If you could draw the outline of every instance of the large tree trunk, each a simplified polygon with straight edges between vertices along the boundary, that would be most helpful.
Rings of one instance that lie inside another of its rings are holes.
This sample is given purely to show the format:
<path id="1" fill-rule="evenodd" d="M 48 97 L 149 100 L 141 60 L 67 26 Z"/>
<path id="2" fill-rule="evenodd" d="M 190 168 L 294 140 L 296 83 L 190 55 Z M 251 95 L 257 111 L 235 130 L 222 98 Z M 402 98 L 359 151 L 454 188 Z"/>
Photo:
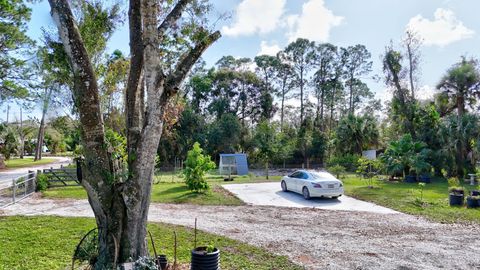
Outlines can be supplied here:
<path id="1" fill-rule="evenodd" d="M 413 54 L 411 46 L 411 44 L 407 43 L 407 50 L 409 62 L 409 78 L 410 86 L 411 90 L 412 100 L 415 100 L 415 96 L 414 79 L 414 65 Z"/>
<path id="2" fill-rule="evenodd" d="M 146 238 L 146 227 L 155 157 L 162 133 L 164 108 L 171 96 L 175 94 L 179 86 L 195 63 L 206 49 L 221 36 L 218 31 L 210 34 L 179 58 L 178 63 L 171 74 L 163 74 L 161 56 L 167 53 L 160 48 L 161 39 L 181 16 L 186 6 L 193 0 L 179 0 L 161 24 L 158 24 L 160 5 L 158 0 L 131 0 L 129 7 L 129 19 L 131 56 L 130 70 L 126 93 L 128 172 L 128 179 L 117 179 L 119 167 L 106 146 L 105 135 L 96 76 L 71 11 L 67 0 L 49 0 L 52 15 L 55 21 L 74 75 L 74 100 L 79 112 L 81 127 L 81 136 L 85 151 L 81 165 L 83 177 L 81 184 L 87 191 L 89 201 L 94 213 L 99 233 L 99 257 L 94 269 L 110 269 L 119 263 L 147 255 Z"/>
<path id="3" fill-rule="evenodd" d="M 284 89 L 282 93 L 281 104 L 281 113 L 280 126 L 282 133 L 284 129 L 284 108 L 285 96 L 285 92 Z"/>
<path id="4" fill-rule="evenodd" d="M 301 68 L 300 73 L 300 125 L 304 124 L 303 123 L 304 115 L 304 83 L 303 78 L 304 74 L 303 68 Z"/>
<path id="5" fill-rule="evenodd" d="M 467 154 L 465 143 L 462 139 L 458 139 L 456 149 L 457 147 L 456 160 L 457 176 L 459 177 L 463 177 L 464 175 L 465 162 L 465 158 Z M 460 133 L 463 126 L 462 121 L 463 123 L 463 117 L 465 113 L 465 99 L 463 93 L 463 91 L 459 91 L 457 95 L 456 101 L 457 109 L 457 132 L 459 132 Z"/>
<path id="6" fill-rule="evenodd" d="M 47 111 L 49 106 L 52 93 L 52 89 L 48 87 L 45 88 L 42 110 L 42 116 L 37 137 L 37 143 L 35 149 L 35 156 L 34 161 L 41 160 L 42 156 L 43 146 L 45 131 L 45 119 Z"/>
<path id="7" fill-rule="evenodd" d="M 35 154 L 34 161 L 36 161 L 41 160 L 42 156 L 43 145 L 45 129 L 45 113 L 42 113 L 42 116 L 38 133 L 37 139 L 37 143 L 35 147 Z"/>

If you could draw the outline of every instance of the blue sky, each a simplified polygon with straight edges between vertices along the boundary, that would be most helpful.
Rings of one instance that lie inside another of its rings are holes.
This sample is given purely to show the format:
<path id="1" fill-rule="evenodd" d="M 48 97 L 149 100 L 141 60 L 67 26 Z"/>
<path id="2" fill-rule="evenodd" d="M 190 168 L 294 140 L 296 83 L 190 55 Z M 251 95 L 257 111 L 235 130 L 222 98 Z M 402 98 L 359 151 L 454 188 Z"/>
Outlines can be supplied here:
<path id="1" fill-rule="evenodd" d="M 480 1 L 475 0 L 325 0 L 212 0 L 216 14 L 230 13 L 232 18 L 218 23 L 217 28 L 222 31 L 223 37 L 205 53 L 204 58 L 210 66 L 223 55 L 232 55 L 236 57 L 254 57 L 260 53 L 274 53 L 279 49 L 283 48 L 292 40 L 298 37 L 303 37 L 320 42 L 329 42 L 339 46 L 347 46 L 363 43 L 372 54 L 374 69 L 371 75 L 382 75 L 380 56 L 392 39 L 397 45 L 408 25 L 416 31 L 425 39 L 422 49 L 422 73 L 420 84 L 423 90 L 420 96 L 430 97 L 436 84 L 445 71 L 464 55 L 471 57 L 480 58 L 480 22 L 476 11 L 480 9 Z M 47 0 L 33 6 L 32 20 L 29 25 L 29 35 L 37 39 L 41 34 L 40 27 L 54 27 L 50 15 Z M 109 50 L 119 49 L 128 54 L 128 36 L 127 25 L 123 25 L 114 35 L 109 44 Z M 368 84 L 378 97 L 387 100 L 389 96 L 382 82 L 378 83 L 367 79 Z M 0 113 L 0 118 L 6 119 L 3 109 Z"/>

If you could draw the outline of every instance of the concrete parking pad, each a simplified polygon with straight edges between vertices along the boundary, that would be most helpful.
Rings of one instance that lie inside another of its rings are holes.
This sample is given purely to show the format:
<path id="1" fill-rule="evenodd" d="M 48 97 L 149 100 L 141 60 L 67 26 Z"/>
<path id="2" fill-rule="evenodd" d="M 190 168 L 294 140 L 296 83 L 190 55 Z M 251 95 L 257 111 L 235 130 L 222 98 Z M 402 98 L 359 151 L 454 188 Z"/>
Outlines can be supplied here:
<path id="1" fill-rule="evenodd" d="M 323 198 L 313 198 L 310 200 L 305 200 L 302 195 L 292 192 L 283 192 L 279 182 L 273 182 L 271 183 L 232 184 L 223 185 L 223 187 L 234 194 L 240 199 L 246 203 L 253 205 L 288 207 L 305 208 L 315 208 L 331 210 L 359 211 L 388 214 L 399 213 L 391 209 L 343 195 L 337 199 Z"/>

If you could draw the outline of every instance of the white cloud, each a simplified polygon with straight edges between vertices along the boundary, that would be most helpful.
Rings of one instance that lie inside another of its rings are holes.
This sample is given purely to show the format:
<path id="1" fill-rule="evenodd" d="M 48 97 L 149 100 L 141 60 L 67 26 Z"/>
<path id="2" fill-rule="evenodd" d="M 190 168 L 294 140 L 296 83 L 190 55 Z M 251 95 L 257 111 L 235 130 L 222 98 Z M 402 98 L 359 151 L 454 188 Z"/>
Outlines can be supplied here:
<path id="1" fill-rule="evenodd" d="M 331 29 L 342 24 L 344 17 L 334 15 L 332 11 L 325 7 L 324 0 L 310 0 L 302 5 L 302 13 L 299 15 L 292 15 L 287 18 L 287 24 L 290 30 L 287 34 L 290 42 L 298 38 L 306 38 L 315 41 L 326 42 L 329 38 Z"/>
<path id="2" fill-rule="evenodd" d="M 407 25 L 407 29 L 412 29 L 417 32 L 424 40 L 424 44 L 428 46 L 438 46 L 442 47 L 457 41 L 473 37 L 475 33 L 474 31 L 466 27 L 462 22 L 457 19 L 453 11 L 445 9 L 439 8 L 434 12 L 434 20 L 430 20 L 424 17 L 420 14 L 410 19 L 409 23 Z"/>
<path id="3" fill-rule="evenodd" d="M 267 55 L 276 56 L 277 53 L 281 50 L 280 46 L 276 43 L 274 42 L 270 44 L 266 41 L 261 41 L 260 48 L 261 46 L 260 52 L 256 55 Z"/>
<path id="4" fill-rule="evenodd" d="M 286 0 L 243 0 L 236 9 L 235 16 L 235 22 L 230 26 L 225 26 L 221 29 L 224 35 L 231 36 L 250 35 L 259 33 L 262 34 L 268 33 L 276 29 L 280 24 L 280 17 L 283 15 L 286 2 Z"/>
<path id="5" fill-rule="evenodd" d="M 422 86 L 416 90 L 415 94 L 415 98 L 418 100 L 426 100 L 433 99 L 435 93 L 437 93 L 437 92 L 436 88 L 429 85 L 424 85 Z M 383 102 L 381 103 L 389 102 L 392 100 L 393 94 L 391 89 L 387 89 L 385 88 L 375 93 L 375 99 L 379 99 Z"/>
<path id="6" fill-rule="evenodd" d="M 426 100 L 433 99 L 434 95 L 437 91 L 436 88 L 429 85 L 424 85 L 417 90 L 415 94 L 415 97 L 420 100 Z"/>

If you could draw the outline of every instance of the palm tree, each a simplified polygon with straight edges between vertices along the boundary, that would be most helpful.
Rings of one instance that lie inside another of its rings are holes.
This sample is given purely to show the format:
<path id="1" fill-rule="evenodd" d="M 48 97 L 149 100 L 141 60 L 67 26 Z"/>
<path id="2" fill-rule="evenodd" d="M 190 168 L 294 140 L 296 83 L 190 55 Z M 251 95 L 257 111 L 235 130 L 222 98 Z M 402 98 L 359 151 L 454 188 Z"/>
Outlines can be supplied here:
<path id="1" fill-rule="evenodd" d="M 344 153 L 357 154 L 361 154 L 362 150 L 373 147 L 377 144 L 379 136 L 376 120 L 369 116 L 358 116 L 351 114 L 349 114 L 339 122 L 336 133 L 336 139 L 337 149 Z"/>
<path id="2" fill-rule="evenodd" d="M 450 111 L 456 108 L 457 110 L 457 132 L 455 149 L 456 151 L 455 158 L 456 162 L 457 176 L 464 176 L 464 165 L 466 157 L 468 153 L 467 149 L 468 143 L 463 136 L 460 135 L 464 133 L 463 126 L 464 117 L 466 110 L 466 105 L 473 106 L 476 102 L 476 95 L 478 98 L 480 87 L 480 72 L 478 68 L 478 63 L 475 59 L 467 60 L 464 56 L 461 61 L 448 70 L 446 75 L 441 80 L 437 87 L 450 101 L 451 106 Z"/>

